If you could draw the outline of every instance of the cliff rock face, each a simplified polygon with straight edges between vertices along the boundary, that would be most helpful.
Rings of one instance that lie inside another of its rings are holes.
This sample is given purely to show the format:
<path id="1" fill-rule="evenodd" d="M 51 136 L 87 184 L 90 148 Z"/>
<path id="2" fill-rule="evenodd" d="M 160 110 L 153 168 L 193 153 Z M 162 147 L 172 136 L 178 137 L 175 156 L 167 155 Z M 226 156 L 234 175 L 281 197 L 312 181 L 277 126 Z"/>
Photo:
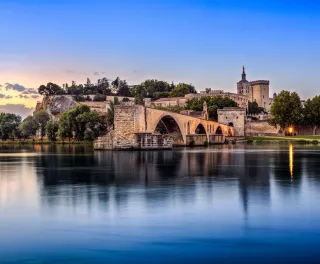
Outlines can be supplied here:
<path id="1" fill-rule="evenodd" d="M 71 97 L 73 96 L 65 95 L 61 95 L 57 96 L 52 96 L 44 97 L 42 102 L 37 104 L 36 110 L 35 112 L 43 110 L 47 111 L 49 115 L 50 115 L 52 119 L 58 119 L 61 115 L 63 113 L 76 107 L 79 104 Z"/>

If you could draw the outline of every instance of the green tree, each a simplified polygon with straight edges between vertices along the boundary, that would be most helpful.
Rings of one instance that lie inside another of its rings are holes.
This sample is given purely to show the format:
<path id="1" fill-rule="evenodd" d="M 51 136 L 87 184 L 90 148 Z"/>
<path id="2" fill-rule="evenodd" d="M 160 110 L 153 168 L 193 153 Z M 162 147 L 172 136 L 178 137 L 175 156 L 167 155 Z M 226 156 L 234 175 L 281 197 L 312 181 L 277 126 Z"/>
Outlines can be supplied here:
<path id="1" fill-rule="evenodd" d="M 255 102 L 249 102 L 248 105 L 248 113 L 249 115 L 253 115 L 261 113 L 263 110 L 263 108 L 258 106 L 257 102 L 253 101 Z"/>
<path id="2" fill-rule="evenodd" d="M 88 94 L 92 94 L 93 92 L 94 85 L 92 84 L 90 79 L 88 78 L 87 77 L 87 81 L 85 85 L 84 86 L 83 94 L 87 95 Z"/>
<path id="3" fill-rule="evenodd" d="M 17 115 L 10 113 L 6 113 L 8 114 L 1 114 L 0 123 L 0 131 L 2 140 L 6 140 L 9 138 L 11 138 L 13 140 L 20 134 L 19 127 L 21 123 L 21 117 Z"/>
<path id="4" fill-rule="evenodd" d="M 103 78 L 98 80 L 97 89 L 97 93 L 99 93 L 105 95 L 111 95 L 112 93 L 108 79 L 105 77 Z"/>
<path id="5" fill-rule="evenodd" d="M 320 96 L 315 96 L 315 97 L 306 101 L 303 108 L 303 124 L 312 127 L 313 133 L 313 135 L 316 135 L 316 131 L 317 129 L 320 125 Z"/>
<path id="6" fill-rule="evenodd" d="M 107 126 L 106 117 L 104 116 L 100 116 L 97 112 L 93 111 L 89 111 L 91 112 L 86 112 L 77 116 L 76 121 L 79 123 L 85 124 L 86 129 L 85 130 L 84 135 L 84 139 L 87 140 L 93 140 L 98 137 L 103 135 L 106 134 L 107 130 Z"/>
<path id="7" fill-rule="evenodd" d="M 41 140 L 42 140 L 46 133 L 46 125 L 50 118 L 49 114 L 44 110 L 41 111 L 37 112 L 36 112 L 34 116 L 34 118 L 38 124 L 39 125 Z"/>
<path id="8" fill-rule="evenodd" d="M 147 97 L 147 92 L 145 87 L 141 85 L 136 85 L 133 92 L 135 100 L 135 104 L 143 105 L 144 103 L 143 99 Z"/>
<path id="9" fill-rule="evenodd" d="M 71 122 L 70 112 L 71 110 L 68 111 L 62 114 L 59 120 L 58 127 L 58 137 L 62 140 L 64 141 L 67 137 L 68 138 L 70 142 L 70 139 L 73 138 L 72 121 Z"/>
<path id="10" fill-rule="evenodd" d="M 60 95 L 65 94 L 64 88 L 63 90 L 59 85 L 50 82 L 46 84 L 48 85 L 41 85 L 38 89 L 39 94 L 47 96 L 52 95 Z"/>
<path id="11" fill-rule="evenodd" d="M 121 96 L 125 96 L 130 97 L 132 95 L 129 87 L 126 81 L 127 80 L 121 80 L 119 86 L 117 93 L 117 95 Z"/>
<path id="12" fill-rule="evenodd" d="M 22 137 L 26 139 L 26 138 L 33 137 L 35 136 L 37 131 L 39 127 L 39 125 L 38 123 L 33 116 L 29 116 L 25 119 L 24 119 L 22 123 L 20 124 L 19 129 L 21 133 Z"/>
<path id="13" fill-rule="evenodd" d="M 54 120 L 49 120 L 46 125 L 46 133 L 48 137 L 49 140 L 51 141 L 55 141 L 57 140 L 57 136 L 59 127 L 58 122 L 52 121 Z"/>
<path id="14" fill-rule="evenodd" d="M 269 123 L 275 126 L 279 125 L 282 131 L 283 135 L 285 134 L 285 129 L 290 126 L 294 126 L 298 125 L 301 121 L 302 115 L 302 107 L 299 95 L 294 92 L 285 91 L 281 91 L 274 99 L 273 103 L 270 110 L 270 116 Z"/>
<path id="15" fill-rule="evenodd" d="M 151 80 L 147 80 L 138 85 L 135 86 L 132 92 L 133 95 L 139 103 L 140 105 L 143 100 L 143 98 L 147 98 L 148 97 L 152 99 L 153 100 L 159 99 L 161 97 L 167 97 L 169 96 L 169 92 L 175 88 L 174 84 L 170 84 L 166 82 L 153 79 Z"/>
<path id="16" fill-rule="evenodd" d="M 174 88 L 170 93 L 170 97 L 182 97 L 186 95 L 186 94 L 195 93 L 196 93 L 195 87 L 190 84 L 180 83 L 179 84 L 174 87 Z"/>
<path id="17" fill-rule="evenodd" d="M 110 125 L 114 126 L 114 117 L 115 109 L 115 105 L 118 105 L 119 103 L 118 99 L 116 96 L 114 99 L 114 102 L 110 102 L 110 106 L 107 112 L 106 119 L 107 123 Z"/>
<path id="18" fill-rule="evenodd" d="M 217 112 L 218 109 L 222 109 L 225 107 L 236 107 L 238 106 L 236 102 L 231 99 L 227 97 L 217 96 L 205 96 L 207 97 L 195 98 L 194 98 L 187 100 L 185 108 L 191 110 L 198 111 L 202 111 L 203 109 L 203 103 L 206 102 L 207 104 L 208 109 L 209 119 L 213 120 L 217 120 L 218 119 Z"/>
<path id="19" fill-rule="evenodd" d="M 121 80 L 118 76 L 111 84 L 113 93 L 115 94 L 117 93 L 120 86 Z"/>

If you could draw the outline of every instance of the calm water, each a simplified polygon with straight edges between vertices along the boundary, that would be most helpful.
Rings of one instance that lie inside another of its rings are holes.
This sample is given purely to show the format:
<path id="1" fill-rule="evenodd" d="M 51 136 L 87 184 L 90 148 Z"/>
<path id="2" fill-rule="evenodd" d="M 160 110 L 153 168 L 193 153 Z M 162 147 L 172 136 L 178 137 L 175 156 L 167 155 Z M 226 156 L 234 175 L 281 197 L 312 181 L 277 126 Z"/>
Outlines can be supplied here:
<path id="1" fill-rule="evenodd" d="M 56 146 L 0 147 L 0 263 L 233 263 L 320 263 L 320 147 L 265 145 L 256 146 L 233 145 L 202 149 L 177 149 L 173 151 L 145 152 L 93 152 L 89 146 Z"/>

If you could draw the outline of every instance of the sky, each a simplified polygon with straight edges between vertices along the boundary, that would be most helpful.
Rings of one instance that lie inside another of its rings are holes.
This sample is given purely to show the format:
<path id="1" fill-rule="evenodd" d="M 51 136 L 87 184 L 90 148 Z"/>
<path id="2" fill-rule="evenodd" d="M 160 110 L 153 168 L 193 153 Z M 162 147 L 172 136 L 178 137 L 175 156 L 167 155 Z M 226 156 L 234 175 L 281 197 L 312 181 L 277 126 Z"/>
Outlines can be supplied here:
<path id="1" fill-rule="evenodd" d="M 175 83 L 182 82 L 193 84 L 198 91 L 208 88 L 236 92 L 236 84 L 241 78 L 241 67 L 245 65 L 248 80 L 270 80 L 271 95 L 282 90 L 297 91 L 303 100 L 320 93 L 317 77 L 320 67 L 320 1 L 312 0 L 146 0 L 0 0 L 0 111 L 13 111 L 29 113 L 39 99 L 34 92 L 40 85 L 49 82 L 54 82 L 60 85 L 73 80 L 83 84 L 88 76 L 94 82 L 103 77 L 126 79 L 129 84 L 137 84 L 147 79 L 157 79 Z"/>

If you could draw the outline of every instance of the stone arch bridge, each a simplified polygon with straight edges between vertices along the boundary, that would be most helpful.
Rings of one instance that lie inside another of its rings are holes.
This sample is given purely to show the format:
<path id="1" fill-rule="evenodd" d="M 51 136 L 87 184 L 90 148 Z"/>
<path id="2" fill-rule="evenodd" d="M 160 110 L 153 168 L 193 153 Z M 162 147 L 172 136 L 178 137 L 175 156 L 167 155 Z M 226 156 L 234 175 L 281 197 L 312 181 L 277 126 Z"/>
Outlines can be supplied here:
<path id="1" fill-rule="evenodd" d="M 226 136 L 234 136 L 234 128 L 230 126 L 216 122 L 190 116 L 172 112 L 150 108 L 139 105 L 122 105 L 115 105 L 114 120 L 114 129 L 105 136 L 97 139 L 94 145 L 95 149 L 127 149 L 136 148 L 140 149 L 149 148 L 168 148 L 171 139 L 171 145 L 202 145 L 210 143 L 223 143 Z"/>

